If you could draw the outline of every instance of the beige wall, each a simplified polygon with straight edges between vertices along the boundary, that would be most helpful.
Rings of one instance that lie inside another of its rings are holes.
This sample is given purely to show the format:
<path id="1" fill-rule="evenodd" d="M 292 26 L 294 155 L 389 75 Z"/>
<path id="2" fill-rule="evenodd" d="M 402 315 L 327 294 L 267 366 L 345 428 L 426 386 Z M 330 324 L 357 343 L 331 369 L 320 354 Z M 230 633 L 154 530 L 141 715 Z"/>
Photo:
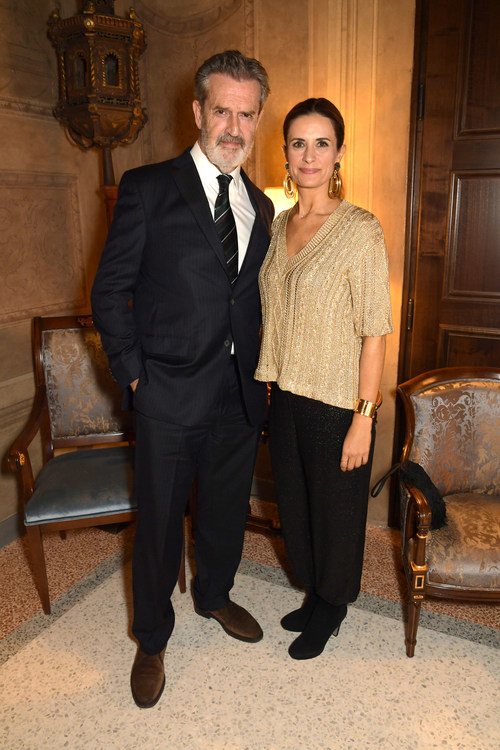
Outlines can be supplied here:
<path id="1" fill-rule="evenodd" d="M 390 338 L 383 385 L 385 402 L 380 418 L 374 477 L 390 466 L 404 244 L 407 157 L 414 14 L 414 0 L 163 0 L 136 0 L 135 8 L 146 29 L 148 47 L 141 63 L 141 88 L 150 119 L 135 145 L 117 149 L 113 156 L 117 181 L 127 167 L 171 157 L 193 142 L 196 135 L 191 110 L 193 72 L 204 59 L 218 50 L 236 47 L 259 58 L 270 72 L 272 92 L 262 119 L 256 147 L 246 168 L 261 187 L 280 185 L 284 174 L 281 150 L 281 123 L 291 105 L 309 96 L 323 95 L 333 99 L 346 117 L 348 150 L 343 170 L 347 198 L 373 211 L 380 218 L 386 234 L 390 258 L 395 332 Z M 88 310 L 88 297 L 105 234 L 105 215 L 99 195 L 100 161 L 96 151 L 85 152 L 72 144 L 50 112 L 57 99 L 56 56 L 45 33 L 48 14 L 58 4 L 63 18 L 76 12 L 76 0 L 4 0 L 0 7 L 0 229 L 0 265 L 3 283 L 0 298 L 0 449 L 2 456 L 27 417 L 33 393 L 30 347 L 30 318 L 36 314 L 61 314 Z M 0 543 L 14 532 L 17 504 L 16 484 L 3 463 L 0 479 Z M 384 524 L 387 517 L 387 498 L 383 496 L 370 504 L 369 521 Z M 116 14 L 123 14 L 131 1 L 116 0 Z"/>
<path id="2" fill-rule="evenodd" d="M 343 161 L 342 174 L 346 199 L 373 212 L 381 221 L 386 238 L 390 264 L 394 333 L 387 339 L 387 353 L 382 385 L 384 404 L 379 415 L 372 480 L 380 477 L 391 466 L 397 371 L 404 250 L 411 79 L 412 77 L 415 0 L 309 0 L 309 4 L 297 2 L 297 13 L 293 12 L 294 2 L 272 2 L 272 16 L 278 20 L 270 25 L 263 0 L 257 18 L 257 50 L 270 71 L 273 91 L 262 122 L 259 137 L 257 176 L 260 185 L 279 185 L 284 177 L 281 128 L 283 117 L 293 104 L 310 96 L 325 96 L 335 102 L 343 114 L 346 125 L 346 155 Z M 369 503 L 369 523 L 386 525 L 388 510 L 388 488 Z M 290 34 L 290 20 L 299 26 Z"/>

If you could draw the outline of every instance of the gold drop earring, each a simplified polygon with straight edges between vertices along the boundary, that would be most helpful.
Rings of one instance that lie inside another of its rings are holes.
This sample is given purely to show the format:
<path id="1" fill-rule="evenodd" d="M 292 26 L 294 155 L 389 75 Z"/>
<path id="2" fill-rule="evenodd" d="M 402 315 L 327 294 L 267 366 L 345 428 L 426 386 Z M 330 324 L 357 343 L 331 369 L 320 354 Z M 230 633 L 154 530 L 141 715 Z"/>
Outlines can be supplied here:
<path id="1" fill-rule="evenodd" d="M 295 186 L 292 178 L 288 170 L 290 165 L 286 161 L 285 168 L 287 173 L 284 179 L 283 184 L 284 192 L 285 196 L 289 199 L 294 198 L 295 192 Z"/>
<path id="2" fill-rule="evenodd" d="M 334 199 L 340 196 L 341 189 L 342 185 L 342 181 L 339 173 L 340 169 L 340 164 L 338 161 L 334 166 L 334 170 L 329 182 L 328 196 L 332 199 Z"/>

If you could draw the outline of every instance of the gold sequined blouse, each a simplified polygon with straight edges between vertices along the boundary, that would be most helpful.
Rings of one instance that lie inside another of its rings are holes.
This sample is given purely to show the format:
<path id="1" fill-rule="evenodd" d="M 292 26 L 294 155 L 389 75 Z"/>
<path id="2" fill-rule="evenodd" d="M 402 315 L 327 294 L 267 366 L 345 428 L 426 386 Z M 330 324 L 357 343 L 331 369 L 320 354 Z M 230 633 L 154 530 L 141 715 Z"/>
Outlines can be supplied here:
<path id="1" fill-rule="evenodd" d="M 281 213 L 273 222 L 271 243 L 260 272 L 259 279 L 263 313 L 263 333 L 261 350 L 255 378 L 262 381 L 277 382 L 281 389 L 343 408 L 352 409 L 358 396 L 359 362 L 363 337 L 384 335 L 392 332 L 387 255 L 383 233 L 379 221 L 370 213 L 343 200 L 307 244 L 294 257 L 288 258 L 286 244 L 286 228 L 289 210 Z"/>

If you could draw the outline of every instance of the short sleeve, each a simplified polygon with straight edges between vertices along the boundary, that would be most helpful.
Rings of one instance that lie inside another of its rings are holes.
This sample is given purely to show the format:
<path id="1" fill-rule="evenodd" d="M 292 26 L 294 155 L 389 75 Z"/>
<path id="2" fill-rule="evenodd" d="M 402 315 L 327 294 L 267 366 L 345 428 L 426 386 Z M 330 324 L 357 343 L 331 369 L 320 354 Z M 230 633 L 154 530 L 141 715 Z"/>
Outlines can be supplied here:
<path id="1" fill-rule="evenodd" d="M 353 239 L 353 255 L 354 259 L 349 276 L 353 305 L 353 315 L 355 331 L 358 336 L 380 336 L 393 332 L 391 313 L 388 260 L 384 236 L 379 221 L 373 215 L 366 212 Z"/>

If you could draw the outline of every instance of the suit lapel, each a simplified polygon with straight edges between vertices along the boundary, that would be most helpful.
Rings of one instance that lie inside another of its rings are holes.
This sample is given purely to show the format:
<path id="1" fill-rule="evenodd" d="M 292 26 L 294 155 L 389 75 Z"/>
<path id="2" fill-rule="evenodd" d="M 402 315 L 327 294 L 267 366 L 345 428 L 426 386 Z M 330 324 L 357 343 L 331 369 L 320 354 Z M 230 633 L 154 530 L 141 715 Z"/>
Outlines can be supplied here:
<path id="1" fill-rule="evenodd" d="M 180 156 L 173 160 L 174 172 L 174 177 L 180 193 L 191 211 L 195 220 L 205 235 L 226 273 L 228 273 L 220 238 L 215 226 L 209 204 L 195 165 L 190 154 L 190 148 L 187 148 Z"/>
<path id="2" fill-rule="evenodd" d="M 206 237 L 210 244 L 229 279 L 228 271 L 223 249 L 199 175 L 188 148 L 180 156 L 173 160 L 174 172 L 174 177 L 180 193 L 191 211 L 195 220 Z M 261 208 L 258 201 L 256 188 L 242 169 L 241 174 L 251 202 L 256 214 L 246 253 L 238 278 L 251 263 L 254 254 L 258 248 L 259 231 L 263 226 L 260 213 Z"/>
<path id="3" fill-rule="evenodd" d="M 260 207 L 256 197 L 256 189 L 254 185 L 243 170 L 242 168 L 240 173 L 245 185 L 250 200 L 255 211 L 255 219 L 250 236 L 246 253 L 240 271 L 238 278 L 242 275 L 250 264 L 252 260 L 258 244 L 257 239 L 262 223 L 260 212 Z M 239 283 L 237 279 L 236 284 Z"/>

